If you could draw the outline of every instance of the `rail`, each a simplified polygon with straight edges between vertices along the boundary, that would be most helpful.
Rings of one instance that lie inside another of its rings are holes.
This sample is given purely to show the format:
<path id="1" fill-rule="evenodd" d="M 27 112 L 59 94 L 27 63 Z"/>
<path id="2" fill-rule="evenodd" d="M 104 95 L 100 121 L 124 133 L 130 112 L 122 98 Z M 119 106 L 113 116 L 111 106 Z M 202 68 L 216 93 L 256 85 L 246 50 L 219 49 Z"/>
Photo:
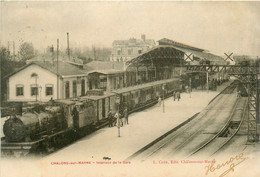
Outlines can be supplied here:
<path id="1" fill-rule="evenodd" d="M 219 132 L 213 137 L 205 143 L 195 150 L 189 154 L 186 158 L 187 158 L 202 150 L 204 148 L 209 144 L 213 142 L 215 140 L 228 128 L 229 124 L 230 124 L 235 112 L 237 109 L 237 105 L 239 101 L 239 99 L 238 99 L 235 104 L 235 105 L 232 110 L 232 112 L 229 117 L 229 120 L 227 122 Z M 245 103 L 243 110 L 243 114 L 245 113 L 245 109 L 246 105 Z M 241 125 L 242 120 L 240 123 Z M 222 147 L 225 145 L 221 146 Z M 244 118 L 244 115 L 243 116 Z"/>
<path id="2" fill-rule="evenodd" d="M 151 156 L 156 153 L 170 142 L 172 142 L 174 138 L 175 138 L 191 127 L 189 126 L 185 127 L 184 129 L 176 134 L 172 137 L 171 137 L 165 142 L 164 142 L 153 150 L 150 152 L 146 150 L 150 148 L 154 145 L 165 138 L 172 133 L 177 130 L 190 121 L 190 120 L 180 125 L 177 129 L 173 129 L 163 135 L 147 145 L 126 159 L 129 160 L 135 158 L 146 151 L 148 152 L 143 158 L 145 159 Z M 229 124 L 233 114 L 234 110 L 233 108 L 231 115 L 229 116 L 229 120 L 221 130 L 215 137 L 219 136 L 225 129 Z M 201 127 L 192 135 L 188 137 L 185 141 L 176 148 L 177 149 L 181 148 L 185 142 L 189 141 L 192 137 L 200 131 L 201 131 L 202 127 Z M 232 93 L 236 87 L 233 86 L 236 84 L 231 84 L 231 85 L 227 87 L 233 87 L 230 90 Z M 216 97 L 217 97 L 227 89 L 223 89 L 220 94 L 217 95 L 214 99 L 215 101 Z M 202 115 L 201 115 L 202 117 L 206 115 L 208 111 L 207 111 Z M 197 116 L 193 116 L 194 119 Z M 236 103 L 234 104 L 237 104 L 237 100 Z M 208 141 L 207 145 L 209 143 Z M 212 140 L 214 139 L 213 137 Z"/>

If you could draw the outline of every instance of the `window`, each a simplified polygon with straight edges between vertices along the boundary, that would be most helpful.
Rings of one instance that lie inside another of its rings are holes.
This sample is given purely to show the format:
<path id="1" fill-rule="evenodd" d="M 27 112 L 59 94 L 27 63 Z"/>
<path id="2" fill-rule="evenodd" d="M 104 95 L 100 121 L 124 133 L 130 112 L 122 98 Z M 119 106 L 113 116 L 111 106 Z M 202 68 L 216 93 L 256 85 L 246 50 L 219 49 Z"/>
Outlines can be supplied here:
<path id="1" fill-rule="evenodd" d="M 53 95 L 53 85 L 51 84 L 47 84 L 45 89 L 46 93 L 46 96 L 50 96 Z"/>
<path id="2" fill-rule="evenodd" d="M 106 90 L 107 82 L 107 78 L 103 78 L 101 79 L 100 80 L 100 88 L 104 90 Z"/>
<path id="3" fill-rule="evenodd" d="M 77 97 L 77 82 L 75 81 L 73 81 L 73 97 Z"/>
<path id="4" fill-rule="evenodd" d="M 117 55 L 121 55 L 121 50 L 117 50 Z"/>
<path id="5" fill-rule="evenodd" d="M 16 96 L 24 96 L 24 86 L 22 85 L 17 85 L 16 88 Z"/>
<path id="6" fill-rule="evenodd" d="M 70 83 L 68 80 L 65 84 L 65 98 L 69 98 L 70 96 Z"/>
<path id="7" fill-rule="evenodd" d="M 132 51 L 134 51 L 132 49 L 128 49 L 128 55 L 132 55 Z"/>
<path id="8" fill-rule="evenodd" d="M 31 85 L 31 96 L 35 96 L 38 95 L 38 89 L 37 85 L 33 84 L 35 85 Z"/>
<path id="9" fill-rule="evenodd" d="M 81 96 L 84 96 L 85 94 L 85 80 L 83 78 L 81 81 Z"/>

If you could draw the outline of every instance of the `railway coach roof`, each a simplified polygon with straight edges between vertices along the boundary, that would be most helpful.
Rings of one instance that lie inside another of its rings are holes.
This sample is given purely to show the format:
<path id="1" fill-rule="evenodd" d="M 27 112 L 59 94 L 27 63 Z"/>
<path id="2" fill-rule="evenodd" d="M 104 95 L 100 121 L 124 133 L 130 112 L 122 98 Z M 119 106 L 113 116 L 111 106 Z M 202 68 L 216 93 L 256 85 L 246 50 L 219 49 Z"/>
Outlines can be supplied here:
<path id="1" fill-rule="evenodd" d="M 80 97 L 83 99 L 96 100 L 97 100 L 112 96 L 116 95 L 114 94 L 116 93 L 106 92 L 105 91 L 104 95 L 100 96 L 96 95 L 92 95 Z"/>
<path id="2" fill-rule="evenodd" d="M 143 89 L 158 85 L 168 83 L 170 82 L 179 80 L 178 78 L 175 78 L 171 79 L 163 80 L 152 82 L 151 82 L 140 85 L 129 87 L 124 88 L 112 91 L 117 94 L 121 94 L 127 92 L 133 91 L 141 89 Z"/>

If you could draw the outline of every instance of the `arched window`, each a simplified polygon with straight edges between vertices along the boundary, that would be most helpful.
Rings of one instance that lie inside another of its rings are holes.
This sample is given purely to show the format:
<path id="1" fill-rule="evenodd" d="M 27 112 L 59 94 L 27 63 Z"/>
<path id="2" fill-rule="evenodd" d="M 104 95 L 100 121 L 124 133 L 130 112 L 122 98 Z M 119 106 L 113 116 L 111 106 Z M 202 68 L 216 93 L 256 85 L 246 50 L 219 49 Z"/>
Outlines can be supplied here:
<path id="1" fill-rule="evenodd" d="M 33 73 L 32 72 L 31 77 L 38 77 L 38 74 L 37 73 Z"/>

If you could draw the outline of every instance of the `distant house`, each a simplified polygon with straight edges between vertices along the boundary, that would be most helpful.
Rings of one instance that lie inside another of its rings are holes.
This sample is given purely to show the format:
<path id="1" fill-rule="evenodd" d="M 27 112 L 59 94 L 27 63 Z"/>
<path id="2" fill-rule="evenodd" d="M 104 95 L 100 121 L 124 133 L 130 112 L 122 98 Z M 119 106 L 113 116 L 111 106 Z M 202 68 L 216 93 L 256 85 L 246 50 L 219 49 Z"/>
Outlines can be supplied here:
<path id="1" fill-rule="evenodd" d="M 35 61 L 26 65 L 15 72 L 8 76 L 7 80 L 8 90 L 7 96 L 7 100 L 13 102 L 41 101 L 47 101 L 51 99 L 60 99 L 77 97 L 85 94 L 87 90 L 87 75 L 86 71 L 82 67 L 65 62 L 59 62 L 57 67 L 57 63 L 45 62 L 39 62 Z"/>
<path id="2" fill-rule="evenodd" d="M 146 39 L 145 35 L 141 35 L 141 39 L 130 38 L 129 40 L 115 40 L 113 43 L 112 53 L 110 57 L 110 61 L 128 61 L 146 52 L 156 46 L 156 44 L 154 40 L 152 39 Z"/>

